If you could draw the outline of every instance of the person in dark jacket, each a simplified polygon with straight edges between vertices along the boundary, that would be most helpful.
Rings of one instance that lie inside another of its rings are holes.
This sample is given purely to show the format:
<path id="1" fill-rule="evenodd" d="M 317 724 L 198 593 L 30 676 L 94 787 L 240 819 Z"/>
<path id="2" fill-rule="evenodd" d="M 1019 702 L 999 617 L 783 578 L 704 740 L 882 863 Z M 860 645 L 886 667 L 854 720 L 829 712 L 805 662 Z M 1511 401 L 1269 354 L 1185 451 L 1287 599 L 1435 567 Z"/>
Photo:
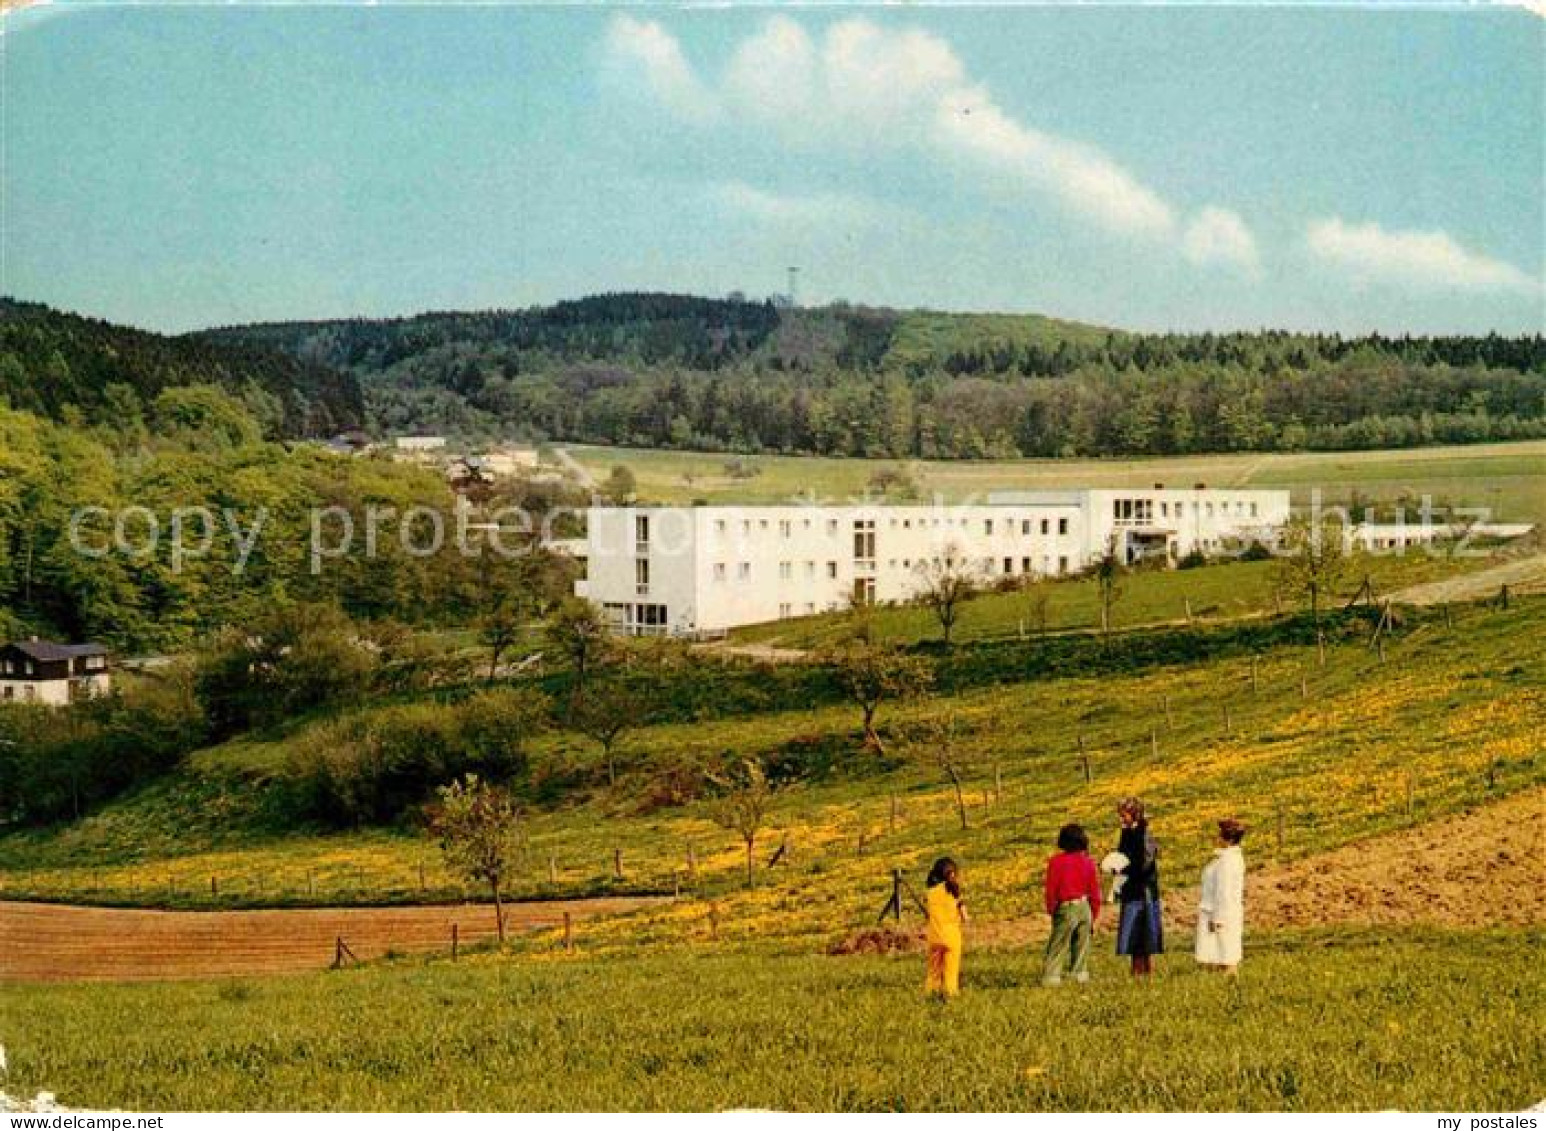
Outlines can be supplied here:
<path id="1" fill-rule="evenodd" d="M 1163 952 L 1163 932 L 1157 863 L 1158 847 L 1149 829 L 1143 804 L 1137 797 L 1128 797 L 1118 805 L 1118 814 L 1121 826 L 1116 851 L 1127 858 L 1128 864 L 1120 871 L 1121 882 L 1117 897 L 1118 907 L 1117 954 L 1130 956 L 1133 976 L 1142 977 L 1152 974 L 1152 957 Z"/>

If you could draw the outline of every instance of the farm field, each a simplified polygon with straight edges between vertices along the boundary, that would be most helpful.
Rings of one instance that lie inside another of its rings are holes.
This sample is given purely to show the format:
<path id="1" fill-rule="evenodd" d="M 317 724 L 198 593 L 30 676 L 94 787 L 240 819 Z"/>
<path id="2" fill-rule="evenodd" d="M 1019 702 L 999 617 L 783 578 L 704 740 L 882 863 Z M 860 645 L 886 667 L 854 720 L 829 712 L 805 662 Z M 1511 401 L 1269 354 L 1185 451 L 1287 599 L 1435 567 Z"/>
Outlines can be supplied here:
<path id="1" fill-rule="evenodd" d="M 1183 952 L 1163 960 L 1153 984 L 1134 984 L 1110 954 L 1110 934 L 1098 936 L 1091 985 L 1047 992 L 1033 987 L 1038 954 L 1027 950 L 968 951 L 962 998 L 945 1008 L 922 1001 L 918 955 L 835 957 L 679 948 L 622 962 L 586 956 L 428 963 L 416 959 L 331 973 L 221 982 L 7 987 L 0 1012 L 11 1060 L 8 1088 L 24 1094 L 45 1086 L 70 1105 L 133 1109 L 382 1110 L 640 1109 L 953 1110 L 1519 1110 L 1541 1098 L 1546 1054 L 1539 1019 L 1538 932 L 1405 930 L 1252 936 L 1238 980 L 1201 974 Z"/>
<path id="2" fill-rule="evenodd" d="M 1353 452 L 1245 453 L 1158 458 L 955 461 L 896 461 L 765 455 L 736 457 L 722 454 L 575 446 L 564 448 L 598 480 L 619 464 L 635 474 L 641 499 L 666 503 L 791 502 L 809 498 L 830 503 L 863 497 L 873 475 L 883 467 L 909 471 L 924 500 L 939 495 L 952 502 L 981 498 L 993 490 L 1108 485 L 1193 485 L 1290 488 L 1296 505 L 1309 503 L 1311 490 L 1319 488 L 1327 505 L 1344 505 L 1355 499 L 1378 505 L 1405 499 L 1413 509 L 1423 493 L 1432 496 L 1435 504 L 1490 508 L 1496 521 L 1546 523 L 1546 440 L 1460 446 Z M 726 471 L 728 462 L 738 461 L 756 474 L 737 478 Z"/>

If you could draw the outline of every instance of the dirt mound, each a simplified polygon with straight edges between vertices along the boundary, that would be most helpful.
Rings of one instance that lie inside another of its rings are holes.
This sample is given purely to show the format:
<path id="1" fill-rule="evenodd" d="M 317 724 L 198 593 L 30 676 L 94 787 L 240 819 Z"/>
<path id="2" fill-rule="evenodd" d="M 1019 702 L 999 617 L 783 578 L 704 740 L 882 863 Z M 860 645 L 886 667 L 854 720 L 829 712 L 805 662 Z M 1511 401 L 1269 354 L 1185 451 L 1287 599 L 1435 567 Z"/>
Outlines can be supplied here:
<path id="1" fill-rule="evenodd" d="M 920 951 L 923 947 L 922 930 L 904 930 L 883 926 L 854 932 L 833 943 L 827 953 L 835 956 L 887 954 Z"/>
<path id="2" fill-rule="evenodd" d="M 339 938 L 360 961 L 395 953 L 449 951 L 453 924 L 461 946 L 489 940 L 496 932 L 491 905 L 212 912 L 171 912 L 0 902 L 0 981 L 137 980 L 266 974 L 326 968 L 333 960 Z M 516 933 L 560 926 L 567 911 L 575 919 L 629 911 L 653 901 L 645 898 L 606 898 L 519 904 L 507 907 L 507 928 Z"/>

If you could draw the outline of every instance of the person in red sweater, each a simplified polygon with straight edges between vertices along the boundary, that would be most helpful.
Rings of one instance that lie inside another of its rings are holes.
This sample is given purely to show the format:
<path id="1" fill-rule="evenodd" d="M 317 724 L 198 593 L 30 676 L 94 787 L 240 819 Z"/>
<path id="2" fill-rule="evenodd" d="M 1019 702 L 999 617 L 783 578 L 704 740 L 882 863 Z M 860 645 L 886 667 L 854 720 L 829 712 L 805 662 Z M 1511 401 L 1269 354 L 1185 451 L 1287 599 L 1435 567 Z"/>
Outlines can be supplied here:
<path id="1" fill-rule="evenodd" d="M 1043 985 L 1057 986 L 1067 972 L 1079 983 L 1088 982 L 1088 961 L 1092 935 L 1101 906 L 1100 883 L 1097 866 L 1088 853 L 1088 837 L 1080 825 L 1070 823 L 1060 830 L 1057 840 L 1058 853 L 1049 858 L 1044 887 L 1046 910 L 1052 918 L 1052 927 L 1044 960 Z"/>

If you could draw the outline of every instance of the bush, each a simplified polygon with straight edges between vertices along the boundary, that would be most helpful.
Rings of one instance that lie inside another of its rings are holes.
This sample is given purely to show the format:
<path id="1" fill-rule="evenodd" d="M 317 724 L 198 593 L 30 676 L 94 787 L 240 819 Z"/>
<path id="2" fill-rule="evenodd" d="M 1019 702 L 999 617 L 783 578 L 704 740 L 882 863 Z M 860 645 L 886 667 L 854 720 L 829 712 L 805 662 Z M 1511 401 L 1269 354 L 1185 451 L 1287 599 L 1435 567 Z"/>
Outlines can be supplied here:
<path id="1" fill-rule="evenodd" d="M 429 799 L 435 790 L 470 773 L 492 781 L 525 785 L 529 766 L 523 743 L 543 724 L 548 706 L 543 698 L 532 690 L 496 689 L 480 692 L 457 704 L 426 702 L 401 705 L 351 716 L 313 728 L 289 769 L 297 806 L 305 815 L 338 825 L 395 822 Z"/>
<path id="2" fill-rule="evenodd" d="M 201 745 L 207 733 L 205 719 L 194 696 L 190 673 L 173 667 L 130 693 L 120 692 L 60 708 L 11 703 L 0 709 L 0 821 L 43 822 L 77 817 L 105 801 L 175 769 L 187 753 Z"/>

